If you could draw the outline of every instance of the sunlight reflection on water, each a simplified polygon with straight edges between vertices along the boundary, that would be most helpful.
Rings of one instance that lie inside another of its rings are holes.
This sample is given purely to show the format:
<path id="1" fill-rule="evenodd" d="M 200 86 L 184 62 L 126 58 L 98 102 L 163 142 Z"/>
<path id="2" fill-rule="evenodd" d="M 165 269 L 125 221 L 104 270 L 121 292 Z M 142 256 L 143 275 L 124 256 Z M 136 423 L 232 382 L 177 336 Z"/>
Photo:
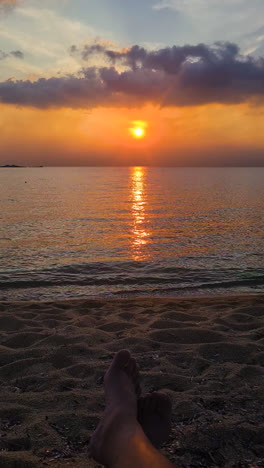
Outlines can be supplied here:
<path id="1" fill-rule="evenodd" d="M 131 189 L 132 211 L 133 222 L 132 239 L 132 243 L 133 257 L 134 261 L 145 260 L 150 257 L 150 252 L 144 248 L 148 243 L 148 238 L 150 234 L 147 230 L 146 209 L 147 200 L 145 190 L 145 176 L 146 168 L 140 167 L 133 167 L 130 172 L 131 180 Z"/>

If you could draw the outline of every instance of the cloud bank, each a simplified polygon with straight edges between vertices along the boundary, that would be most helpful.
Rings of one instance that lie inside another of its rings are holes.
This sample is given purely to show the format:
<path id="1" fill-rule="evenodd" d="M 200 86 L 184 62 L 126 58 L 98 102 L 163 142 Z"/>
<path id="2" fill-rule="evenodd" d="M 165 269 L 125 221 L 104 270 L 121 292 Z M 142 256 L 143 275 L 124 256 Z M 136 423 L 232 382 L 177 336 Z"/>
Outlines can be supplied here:
<path id="1" fill-rule="evenodd" d="M 238 46 L 232 43 L 217 43 L 212 46 L 208 46 L 204 44 L 179 46 L 174 46 L 152 51 L 137 45 L 123 50 L 111 49 L 103 44 L 96 43 L 79 48 L 75 45 L 71 47 L 71 54 L 78 54 L 84 61 L 88 61 L 92 55 L 100 54 L 109 61 L 109 66 L 101 67 L 85 67 L 76 75 L 70 75 L 46 79 L 42 78 L 35 82 L 27 81 L 8 81 L 0 83 L 0 101 L 7 104 L 12 104 L 42 108 L 55 107 L 90 108 L 100 106 L 137 106 L 151 103 L 162 106 L 192 106 L 210 103 L 234 104 L 251 100 L 256 103 L 262 103 L 264 96 L 264 58 L 256 58 L 241 55 Z"/>
<path id="2" fill-rule="evenodd" d="M 18 50 L 12 51 L 8 53 L 4 52 L 5 51 L 0 50 L 0 61 L 12 56 L 19 59 L 24 59 L 24 53 L 22 51 Z"/>

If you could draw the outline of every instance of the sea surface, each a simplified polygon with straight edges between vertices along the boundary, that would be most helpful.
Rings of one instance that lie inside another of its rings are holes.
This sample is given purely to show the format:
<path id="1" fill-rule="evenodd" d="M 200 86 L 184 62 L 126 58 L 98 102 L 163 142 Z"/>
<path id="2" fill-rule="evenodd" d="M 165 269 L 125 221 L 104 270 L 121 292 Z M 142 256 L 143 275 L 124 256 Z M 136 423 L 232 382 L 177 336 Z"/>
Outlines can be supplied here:
<path id="1" fill-rule="evenodd" d="M 264 168 L 165 168 L 125 167 L 95 168 L 0 168 L 0 300 L 50 300 L 77 297 L 190 296 L 217 294 L 264 293 Z"/>

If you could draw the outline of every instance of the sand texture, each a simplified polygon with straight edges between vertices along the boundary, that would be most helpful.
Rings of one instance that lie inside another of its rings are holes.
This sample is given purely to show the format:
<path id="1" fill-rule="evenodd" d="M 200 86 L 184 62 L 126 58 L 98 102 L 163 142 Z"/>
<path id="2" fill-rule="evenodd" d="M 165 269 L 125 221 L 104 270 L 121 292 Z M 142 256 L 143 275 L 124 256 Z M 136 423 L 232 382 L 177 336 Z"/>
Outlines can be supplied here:
<path id="1" fill-rule="evenodd" d="M 55 467 L 94 467 L 99 465 L 87 459 L 87 442 L 96 426 L 104 407 L 102 377 L 115 351 L 127 347 L 138 360 L 141 369 L 143 393 L 164 389 L 173 400 L 173 428 L 170 439 L 163 450 L 178 467 L 264 467 L 264 296 L 249 296 L 216 297 L 216 298 L 89 300 L 50 302 L 0 303 L 0 467 L 12 468 Z"/>

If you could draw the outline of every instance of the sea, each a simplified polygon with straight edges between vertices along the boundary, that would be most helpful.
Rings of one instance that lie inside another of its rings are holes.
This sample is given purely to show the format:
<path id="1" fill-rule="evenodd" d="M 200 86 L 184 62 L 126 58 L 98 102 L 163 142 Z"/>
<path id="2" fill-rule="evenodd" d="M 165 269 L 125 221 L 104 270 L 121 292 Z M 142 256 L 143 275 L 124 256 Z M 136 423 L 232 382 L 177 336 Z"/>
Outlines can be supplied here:
<path id="1" fill-rule="evenodd" d="M 133 167 L 45 167 L 41 168 L 0 168 L 0 300 L 54 300 L 71 298 L 104 297 L 114 298 L 129 297 L 171 297 L 252 293 L 264 293 L 264 168 L 181 168 Z"/>

